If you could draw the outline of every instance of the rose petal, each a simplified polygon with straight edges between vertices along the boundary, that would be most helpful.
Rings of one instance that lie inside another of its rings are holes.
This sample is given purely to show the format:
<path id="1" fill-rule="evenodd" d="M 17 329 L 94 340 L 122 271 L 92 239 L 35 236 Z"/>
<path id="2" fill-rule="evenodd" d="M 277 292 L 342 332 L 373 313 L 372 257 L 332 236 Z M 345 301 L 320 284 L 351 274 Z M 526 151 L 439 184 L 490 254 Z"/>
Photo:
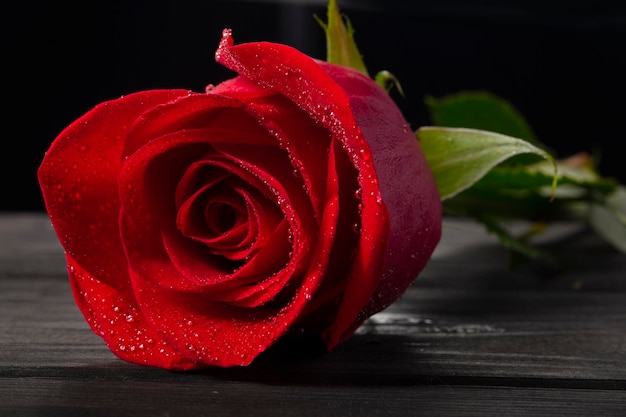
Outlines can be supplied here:
<path id="1" fill-rule="evenodd" d="M 366 318 L 386 307 L 398 298 L 414 280 L 426 264 L 440 239 L 441 231 L 441 203 L 433 178 L 418 142 L 405 119 L 389 95 L 360 73 L 346 70 L 331 64 L 321 63 L 322 67 L 346 92 L 350 98 L 350 104 L 359 126 L 370 147 L 382 198 L 389 212 L 389 237 L 384 259 L 383 274 L 375 290 L 376 295 L 361 312 L 361 318 Z M 337 340 L 346 339 L 360 323 L 356 322 L 344 335 L 338 336 Z M 375 218 L 364 218 L 363 228 L 368 229 L 367 221 L 376 221 Z"/>
<path id="2" fill-rule="evenodd" d="M 260 194 L 256 197 L 263 198 L 262 194 L 254 192 L 236 184 L 235 181 L 223 181 L 217 185 L 212 184 L 203 186 L 178 207 L 177 220 L 177 227 L 183 235 L 196 241 L 204 243 L 211 252 L 233 260 L 240 260 L 251 254 L 252 248 L 255 243 L 263 240 L 259 235 L 259 225 L 258 212 L 262 207 L 251 194 Z M 271 223 L 268 213 L 267 222 Z"/>
<path id="3" fill-rule="evenodd" d="M 128 232 L 127 246 L 132 264 L 145 269 L 143 273 L 156 283 L 183 291 L 192 291 L 194 287 L 190 283 L 231 281 L 243 283 L 240 278 L 246 278 L 248 282 L 259 282 L 259 288 L 265 288 L 267 271 L 254 269 L 260 264 L 253 259 L 231 275 L 227 269 L 216 270 L 215 265 L 222 266 L 215 258 L 207 258 L 206 253 L 190 243 L 180 238 L 174 227 L 167 227 L 168 220 L 174 217 L 172 208 L 166 209 L 169 203 L 161 201 L 163 196 L 167 196 L 179 181 L 175 173 L 180 167 L 187 166 L 199 151 L 200 143 L 209 143 L 220 155 L 228 155 L 227 160 L 218 156 L 208 158 L 216 165 L 238 177 L 244 178 L 259 189 L 264 189 L 276 201 L 281 204 L 286 218 L 290 219 L 294 233 L 294 248 L 291 258 L 285 256 L 282 264 L 277 257 L 276 245 L 269 251 L 264 264 L 279 267 L 290 259 L 295 264 L 307 264 L 303 258 L 309 251 L 310 244 L 306 242 L 307 236 L 316 236 L 316 225 L 310 222 L 314 217 L 311 211 L 310 203 L 300 182 L 293 174 L 285 156 L 285 164 L 276 163 L 281 157 L 281 150 L 271 147 L 256 149 L 254 145 L 244 147 L 227 142 L 233 132 L 229 132 L 229 137 L 221 140 L 220 129 L 216 134 L 210 129 L 196 129 L 163 136 L 145 145 L 127 158 L 121 182 L 128 185 L 121 187 L 124 202 L 129 201 L 127 210 L 136 221 L 144 224 L 139 227 L 143 233 Z M 167 166 L 149 166 L 148 161 L 152 161 L 168 150 L 180 156 L 167 158 Z M 164 251 L 155 246 L 153 250 L 145 246 L 157 245 L 158 239 L 148 237 L 150 229 L 162 231 L 164 240 Z M 173 274 L 171 268 L 160 265 L 172 261 L 185 275 Z M 181 150 L 183 145 L 193 147 L 193 153 Z M 152 207 L 152 216 L 146 216 L 144 207 Z M 142 261 L 142 251 L 150 253 L 150 258 Z M 152 227 L 145 221 L 151 217 L 156 219 Z M 286 281 L 289 275 L 284 275 L 281 280 Z M 298 271 L 296 266 L 290 271 Z M 146 173 L 149 168 L 153 174 Z M 147 174 L 151 181 L 145 180 Z M 227 163 L 228 158 L 234 163 Z"/>
<path id="4" fill-rule="evenodd" d="M 140 305 L 150 323 L 168 343 L 191 361 L 198 362 L 198 366 L 220 366 L 225 367 L 248 364 L 281 337 L 296 320 L 310 298 L 310 291 L 314 291 L 323 276 L 319 274 L 308 274 L 305 280 L 295 294 L 291 302 L 282 308 L 258 307 L 253 309 L 225 304 L 208 302 L 203 293 L 183 293 L 156 286 L 139 275 L 133 277 Z"/>
<path id="5" fill-rule="evenodd" d="M 71 287 L 77 304 L 94 333 L 102 337 L 111 351 L 120 358 L 132 363 L 182 370 L 198 368 L 198 364 L 181 354 L 164 341 L 146 320 L 138 306 L 131 285 L 127 286 L 121 290 L 110 286 L 83 270 L 70 256 L 68 262 Z"/>
<path id="6" fill-rule="evenodd" d="M 120 239 L 118 223 L 119 211 L 117 176 L 121 163 L 123 140 L 132 121 L 149 108 L 188 94 L 185 90 L 152 90 L 132 94 L 100 104 L 68 126 L 55 140 L 46 154 L 38 170 L 38 176 L 48 214 L 66 254 L 69 278 L 77 305 L 95 333 L 103 338 L 113 353 L 130 362 L 176 369 L 190 369 L 197 366 L 170 349 L 157 334 L 145 323 L 134 298 L 126 267 L 126 259 Z M 126 311 L 139 313 L 130 322 Z M 163 355 L 151 355 L 155 346 Z M 116 315 L 115 307 L 125 309 Z M 109 128 L 104 132 L 100 129 L 103 124 Z"/>
<path id="7" fill-rule="evenodd" d="M 258 355 L 281 338 L 302 315 L 328 272 L 326 268 L 329 264 L 329 260 L 339 217 L 339 200 L 337 179 L 336 175 L 329 175 L 325 207 L 321 221 L 322 226 L 326 232 L 319 235 L 312 257 L 318 261 L 308 265 L 303 279 L 289 297 L 289 302 L 282 307 L 258 307 L 253 309 L 218 303 L 207 302 L 206 296 L 201 293 L 186 293 L 170 290 L 161 286 L 155 286 L 141 275 L 133 277 L 142 308 L 151 323 L 168 342 L 179 350 L 189 355 L 189 359 L 210 366 L 224 366 L 247 365 Z M 330 166 L 335 166 L 334 152 L 330 153 Z"/>
<path id="8" fill-rule="evenodd" d="M 328 155 L 331 138 L 330 132 L 321 125 L 315 122 L 310 116 L 281 96 L 273 96 L 249 102 L 249 106 L 265 128 L 275 136 L 280 146 L 286 150 L 289 156 L 294 176 L 299 177 L 303 184 L 317 219 L 321 218 L 321 213 L 324 202 L 325 182 L 321 180 L 326 176 Z"/>
<path id="9" fill-rule="evenodd" d="M 84 269 L 92 272 L 101 280 L 121 289 L 127 281 L 126 260 L 120 240 L 118 223 L 119 207 L 117 176 L 121 163 L 121 156 L 124 138 L 132 121 L 143 112 L 160 103 L 169 102 L 189 92 L 181 90 L 153 90 L 133 94 L 100 104 L 67 127 L 56 139 L 47 152 L 38 170 L 38 176 L 47 210 L 59 239 L 67 253 Z M 106 131 L 101 130 L 103 125 L 107 126 Z"/>
<path id="10" fill-rule="evenodd" d="M 213 291 L 218 290 L 217 294 L 211 297 L 214 301 L 219 301 L 242 307 L 257 307 L 273 301 L 272 305 L 283 305 L 276 298 L 277 294 L 285 290 L 285 286 L 301 273 L 301 268 L 298 269 L 298 263 L 294 261 L 297 257 L 290 257 L 292 246 L 288 238 L 290 231 L 289 222 L 283 221 L 276 229 L 267 246 L 272 250 L 266 250 L 256 256 L 245 265 L 247 269 L 260 272 L 253 274 L 241 274 L 237 270 L 230 279 L 212 287 Z M 284 265 L 280 270 L 269 273 L 262 272 L 276 270 L 276 253 L 284 254 L 285 258 L 279 265 Z"/>
<path id="11" fill-rule="evenodd" d="M 336 320 L 326 334 L 330 348 L 351 334 L 365 317 L 358 314 L 372 299 L 382 274 L 387 243 L 389 214 L 380 193 L 370 150 L 353 116 L 349 98 L 342 88 L 327 74 L 319 62 L 286 45 L 259 42 L 234 46 L 230 31 L 225 30 L 216 55 L 216 60 L 264 88 L 280 93 L 291 100 L 332 133 L 334 138 L 341 142 L 352 159 L 359 174 L 359 185 L 362 192 L 362 230 L 353 268 L 348 279 L 344 301 L 340 304 Z"/>
<path id="12" fill-rule="evenodd" d="M 275 146 L 274 139 L 266 133 L 255 118 L 248 116 L 240 110 L 247 105 L 244 102 L 213 94 L 193 94 L 189 93 L 185 99 L 160 105 L 154 106 L 135 121 L 126 138 L 123 156 L 128 156 L 151 140 L 176 131 L 205 128 L 210 126 L 217 131 L 221 129 L 223 137 L 229 137 L 230 143 L 254 144 Z"/>

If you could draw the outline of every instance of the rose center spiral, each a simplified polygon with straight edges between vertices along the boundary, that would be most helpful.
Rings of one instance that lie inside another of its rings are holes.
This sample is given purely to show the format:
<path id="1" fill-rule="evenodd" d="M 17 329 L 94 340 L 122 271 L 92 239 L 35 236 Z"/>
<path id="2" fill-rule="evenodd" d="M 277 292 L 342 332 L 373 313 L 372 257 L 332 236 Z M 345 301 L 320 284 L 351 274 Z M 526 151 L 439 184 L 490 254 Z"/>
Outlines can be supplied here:
<path id="1" fill-rule="evenodd" d="M 206 223 L 210 233 L 217 235 L 221 235 L 226 233 L 234 227 L 240 214 L 229 204 L 219 203 L 213 203 L 208 205 L 206 215 Z"/>

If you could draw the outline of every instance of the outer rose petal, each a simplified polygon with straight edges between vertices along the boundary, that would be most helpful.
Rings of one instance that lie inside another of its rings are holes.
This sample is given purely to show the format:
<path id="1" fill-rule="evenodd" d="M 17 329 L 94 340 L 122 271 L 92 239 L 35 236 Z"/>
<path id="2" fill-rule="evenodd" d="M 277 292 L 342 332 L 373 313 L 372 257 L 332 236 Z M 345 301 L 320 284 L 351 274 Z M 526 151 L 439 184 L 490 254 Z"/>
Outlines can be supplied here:
<path id="1" fill-rule="evenodd" d="M 169 369 L 195 369 L 198 365 L 194 362 L 189 360 L 172 347 L 147 323 L 144 315 L 138 308 L 131 285 L 121 289 L 117 289 L 110 286 L 84 271 L 68 256 L 70 282 L 77 304 L 87 319 L 89 324 L 95 333 L 103 338 L 111 351 L 123 360 L 144 365 L 158 366 Z"/>
<path id="2" fill-rule="evenodd" d="M 330 64 L 317 62 L 289 46 L 264 42 L 234 45 L 230 30 L 226 29 L 216 55 L 216 60 L 262 87 L 284 95 L 330 130 L 349 152 L 358 171 L 363 198 L 362 231 L 354 266 L 335 320 L 325 335 L 330 348 L 350 336 L 368 316 L 386 307 L 403 293 L 427 262 L 440 238 L 441 212 L 440 201 L 434 180 L 416 140 L 397 107 L 384 91 L 370 79 L 355 71 Z"/>
<path id="3" fill-rule="evenodd" d="M 155 332 L 148 330 L 141 332 L 142 322 L 140 315 L 134 315 L 129 319 L 128 313 L 138 310 L 128 275 L 126 258 L 120 239 L 118 222 L 120 206 L 117 180 L 126 133 L 136 118 L 146 110 L 189 94 L 187 90 L 155 90 L 137 93 L 100 104 L 70 125 L 56 138 L 38 169 L 38 175 L 47 211 L 61 243 L 65 248 L 71 286 L 78 306 L 94 331 L 104 339 L 114 353 L 130 362 L 183 369 L 192 368 L 196 365 L 170 349 Z M 150 355 L 158 347 L 164 354 Z"/>
<path id="4" fill-rule="evenodd" d="M 67 252 L 73 255 L 75 261 L 88 271 L 99 270 L 98 278 L 113 285 L 117 282 L 126 283 L 127 276 L 125 256 L 120 242 L 118 222 L 120 205 L 119 201 L 117 177 L 120 169 L 125 137 L 132 123 L 146 110 L 188 94 L 187 90 L 156 90 L 137 93 L 100 104 L 67 127 L 55 140 L 47 152 L 38 170 L 38 176 L 47 210 L 59 238 Z"/>
<path id="5" fill-rule="evenodd" d="M 357 72 L 326 63 L 319 63 L 348 96 L 354 116 L 371 150 L 382 198 L 389 212 L 389 233 L 382 276 L 372 298 L 359 314 L 359 319 L 364 319 L 386 307 L 400 297 L 427 263 L 441 236 L 441 203 L 433 177 L 419 144 L 400 111 L 386 92 L 368 78 Z M 358 321 L 352 324 L 352 332 L 359 325 Z M 350 329 L 342 338 L 350 336 Z M 350 287 L 345 291 L 350 295 Z"/>

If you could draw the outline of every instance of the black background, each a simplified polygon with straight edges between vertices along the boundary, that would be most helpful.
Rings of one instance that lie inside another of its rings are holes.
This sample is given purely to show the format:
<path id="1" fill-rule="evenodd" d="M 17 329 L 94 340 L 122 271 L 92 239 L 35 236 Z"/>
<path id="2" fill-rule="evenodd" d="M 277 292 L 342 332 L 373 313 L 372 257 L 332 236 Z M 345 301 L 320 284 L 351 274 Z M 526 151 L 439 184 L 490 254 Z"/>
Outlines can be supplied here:
<path id="1" fill-rule="evenodd" d="M 414 129 L 430 123 L 423 100 L 426 95 L 440 96 L 464 90 L 488 90 L 510 101 L 526 116 L 538 137 L 564 157 L 582 150 L 600 155 L 600 173 L 626 182 L 622 148 L 626 135 L 626 14 L 623 6 L 602 1 L 570 3 L 506 1 L 357 1 L 339 0 L 339 7 L 348 14 L 356 30 L 356 39 L 371 74 L 386 68 L 400 79 L 406 96 L 393 95 Z M 325 1 L 278 1 L 130 2 L 94 0 L 69 4 L 41 0 L 3 5 L 3 78 L 4 104 L 3 141 L 0 163 L 3 184 L 0 210 L 44 210 L 35 172 L 48 146 L 62 129 L 99 102 L 144 89 L 161 88 L 184 88 L 202 92 L 206 84 L 220 82 L 234 75 L 214 62 L 214 53 L 224 27 L 232 28 L 236 43 L 264 40 L 288 43 L 317 58 L 325 58 L 325 35 L 313 17 L 314 13 L 325 19 Z"/>

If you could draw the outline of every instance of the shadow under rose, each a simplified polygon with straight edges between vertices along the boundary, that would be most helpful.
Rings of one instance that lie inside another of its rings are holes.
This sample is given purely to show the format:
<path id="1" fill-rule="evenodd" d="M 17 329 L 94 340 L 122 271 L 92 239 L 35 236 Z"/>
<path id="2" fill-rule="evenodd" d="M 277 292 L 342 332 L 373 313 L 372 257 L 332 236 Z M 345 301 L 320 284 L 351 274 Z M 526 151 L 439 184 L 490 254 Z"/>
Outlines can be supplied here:
<path id="1" fill-rule="evenodd" d="M 288 338 L 282 340 L 262 354 L 250 366 L 205 370 L 196 372 L 231 381 L 256 382 L 267 384 L 286 384 L 339 386 L 344 385 L 360 386 L 375 385 L 411 385 L 432 384 L 438 377 L 429 375 L 426 365 L 428 361 L 421 361 L 420 346 L 410 336 L 371 334 L 358 334 L 329 352 L 319 340 Z"/>

